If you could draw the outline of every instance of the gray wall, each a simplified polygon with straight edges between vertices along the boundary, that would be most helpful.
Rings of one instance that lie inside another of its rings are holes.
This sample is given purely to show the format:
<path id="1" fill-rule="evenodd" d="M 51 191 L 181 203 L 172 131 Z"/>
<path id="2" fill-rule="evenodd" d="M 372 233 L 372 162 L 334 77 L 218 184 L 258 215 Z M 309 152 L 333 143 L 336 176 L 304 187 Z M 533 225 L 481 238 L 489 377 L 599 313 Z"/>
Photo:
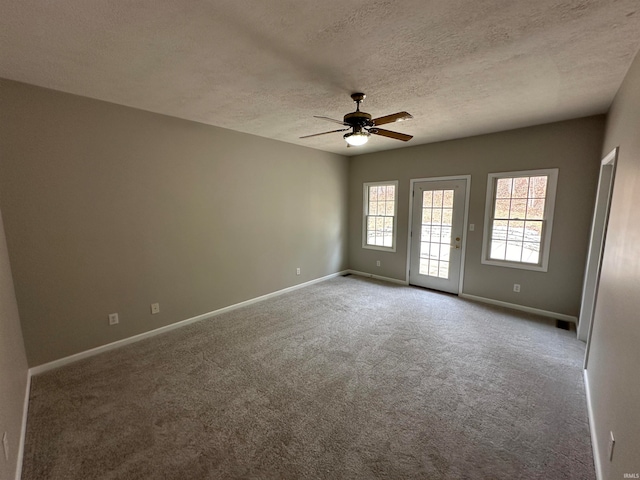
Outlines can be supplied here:
<path id="1" fill-rule="evenodd" d="M 17 307 L 1 213 L 0 216 L 0 442 L 5 431 L 9 442 L 9 462 L 5 461 L 1 443 L 0 445 L 0 479 L 9 479 L 15 477 L 19 447 L 27 380 L 27 364 Z"/>
<path id="2" fill-rule="evenodd" d="M 475 231 L 468 232 L 463 293 L 574 316 L 578 315 L 592 213 L 595 199 L 604 126 L 603 115 L 457 140 L 352 157 L 350 161 L 350 190 L 349 257 L 351 269 L 402 280 L 406 279 L 409 194 L 410 179 L 472 174 L 470 200 L 469 223 L 475 224 Z M 492 266 L 481 264 L 481 257 L 487 173 L 512 171 L 559 167 L 557 195 L 548 273 Z M 393 253 L 362 249 L 362 184 L 367 181 L 399 180 L 397 252 Z M 521 283 L 521 293 L 513 292 L 513 283 Z M 376 267 L 376 260 L 381 260 L 381 267 Z"/>
<path id="3" fill-rule="evenodd" d="M 622 479 L 624 473 L 640 473 L 640 262 L 640 154 L 640 56 L 638 54 L 614 101 L 608 116 L 603 155 L 615 147 L 620 147 L 598 295 L 592 333 L 587 372 L 598 451 L 603 470 L 603 479 Z M 608 460 L 607 450 L 610 430 L 614 432 L 616 443 L 613 461 Z"/>
<path id="4" fill-rule="evenodd" d="M 0 84 L 0 138 L 3 150 L 0 162 L 0 196 L 29 366 L 34 366 L 336 272 L 347 268 L 347 211 L 348 163 L 346 157 L 85 98 L 3 80 Z M 116 311 L 120 316 L 120 325 L 108 327 L 107 315 Z M 161 314 L 151 316 L 150 303 L 160 302 Z M 302 276 L 296 276 L 296 267 L 302 267 Z"/>

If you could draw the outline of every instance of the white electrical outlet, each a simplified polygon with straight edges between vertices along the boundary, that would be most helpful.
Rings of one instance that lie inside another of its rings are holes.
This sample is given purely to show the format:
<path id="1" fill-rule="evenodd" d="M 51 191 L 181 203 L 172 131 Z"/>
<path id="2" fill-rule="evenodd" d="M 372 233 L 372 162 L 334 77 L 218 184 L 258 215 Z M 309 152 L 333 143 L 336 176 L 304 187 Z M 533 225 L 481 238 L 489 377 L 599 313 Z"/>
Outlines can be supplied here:
<path id="1" fill-rule="evenodd" d="M 151 314 L 158 314 L 160 311 L 159 303 L 155 303 L 151 304 Z"/>
<path id="2" fill-rule="evenodd" d="M 301 273 L 301 268 L 299 267 L 297 268 L 296 269 L 296 275 L 300 275 Z"/>
<path id="3" fill-rule="evenodd" d="M 608 447 L 609 461 L 612 461 L 614 451 L 615 441 L 614 435 L 612 431 L 610 431 L 610 438 Z"/>
<path id="4" fill-rule="evenodd" d="M 4 432 L 2 441 L 4 450 L 5 459 L 8 461 L 9 459 L 9 445 L 8 441 L 7 432 Z"/>
<path id="5" fill-rule="evenodd" d="M 109 323 L 110 327 L 119 323 L 119 320 L 118 313 L 113 313 L 108 315 Z"/>
<path id="6" fill-rule="evenodd" d="M 520 291 L 520 284 L 514 284 L 513 289 L 514 292 L 519 293 Z"/>
<path id="7" fill-rule="evenodd" d="M 376 266 L 379 267 L 381 266 L 381 261 L 379 260 L 377 261 L 376 262 Z"/>
<path id="8" fill-rule="evenodd" d="M 469 231 L 474 231 L 475 229 L 475 224 L 469 224 Z"/>

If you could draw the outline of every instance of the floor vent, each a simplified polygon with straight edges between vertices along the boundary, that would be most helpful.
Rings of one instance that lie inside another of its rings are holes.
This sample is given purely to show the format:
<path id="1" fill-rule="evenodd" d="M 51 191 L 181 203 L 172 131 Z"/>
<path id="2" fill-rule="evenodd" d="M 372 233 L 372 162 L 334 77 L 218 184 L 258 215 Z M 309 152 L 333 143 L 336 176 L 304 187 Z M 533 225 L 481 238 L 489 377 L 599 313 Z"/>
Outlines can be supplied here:
<path id="1" fill-rule="evenodd" d="M 556 327 L 562 329 L 566 330 L 570 330 L 570 323 L 566 321 L 560 320 L 556 320 Z"/>
<path id="2" fill-rule="evenodd" d="M 350 273 L 345 273 L 347 274 L 343 274 L 342 277 L 347 277 L 353 275 Z"/>

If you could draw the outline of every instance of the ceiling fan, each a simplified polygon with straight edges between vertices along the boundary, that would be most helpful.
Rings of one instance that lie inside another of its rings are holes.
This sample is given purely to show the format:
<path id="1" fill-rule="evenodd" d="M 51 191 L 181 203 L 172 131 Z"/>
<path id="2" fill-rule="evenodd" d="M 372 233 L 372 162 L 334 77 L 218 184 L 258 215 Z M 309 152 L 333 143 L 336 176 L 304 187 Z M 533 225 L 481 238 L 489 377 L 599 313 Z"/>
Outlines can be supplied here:
<path id="1" fill-rule="evenodd" d="M 378 128 L 378 126 L 399 121 L 407 120 L 413 118 L 408 112 L 401 112 L 372 119 L 372 116 L 368 113 L 360 111 L 360 103 L 365 99 L 366 95 L 360 92 L 351 94 L 351 97 L 357 105 L 356 111 L 345 115 L 343 121 L 321 116 L 314 116 L 314 118 L 322 119 L 343 125 L 348 128 L 346 128 L 304 136 L 299 138 L 308 138 L 327 134 L 348 131 L 352 131 L 343 135 L 348 147 L 362 145 L 367 142 L 371 134 L 382 136 L 407 142 L 414 137 L 413 136 Z"/>

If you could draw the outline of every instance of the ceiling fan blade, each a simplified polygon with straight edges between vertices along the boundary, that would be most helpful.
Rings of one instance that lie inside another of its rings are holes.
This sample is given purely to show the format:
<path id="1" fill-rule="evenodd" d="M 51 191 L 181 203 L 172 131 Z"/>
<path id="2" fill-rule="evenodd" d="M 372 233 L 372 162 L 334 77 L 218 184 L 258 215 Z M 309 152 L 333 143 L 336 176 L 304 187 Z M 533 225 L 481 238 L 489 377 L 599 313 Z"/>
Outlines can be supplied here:
<path id="1" fill-rule="evenodd" d="M 322 119 L 336 123 L 346 126 L 350 126 L 350 125 L 342 121 L 333 119 L 328 117 L 320 116 L 314 116 L 314 118 Z"/>
<path id="2" fill-rule="evenodd" d="M 370 133 L 387 137 L 403 141 L 407 141 L 412 140 L 413 136 L 383 129 L 373 128 L 369 130 Z"/>
<path id="3" fill-rule="evenodd" d="M 313 137 L 323 135 L 332 133 L 341 132 L 348 130 L 350 129 L 348 128 L 344 128 L 346 129 L 341 129 L 315 134 L 299 137 L 300 139 Z"/>
<path id="4" fill-rule="evenodd" d="M 412 115 L 407 112 L 399 112 L 397 113 L 377 118 L 372 120 L 374 125 L 380 125 L 406 120 L 413 118 Z"/>

